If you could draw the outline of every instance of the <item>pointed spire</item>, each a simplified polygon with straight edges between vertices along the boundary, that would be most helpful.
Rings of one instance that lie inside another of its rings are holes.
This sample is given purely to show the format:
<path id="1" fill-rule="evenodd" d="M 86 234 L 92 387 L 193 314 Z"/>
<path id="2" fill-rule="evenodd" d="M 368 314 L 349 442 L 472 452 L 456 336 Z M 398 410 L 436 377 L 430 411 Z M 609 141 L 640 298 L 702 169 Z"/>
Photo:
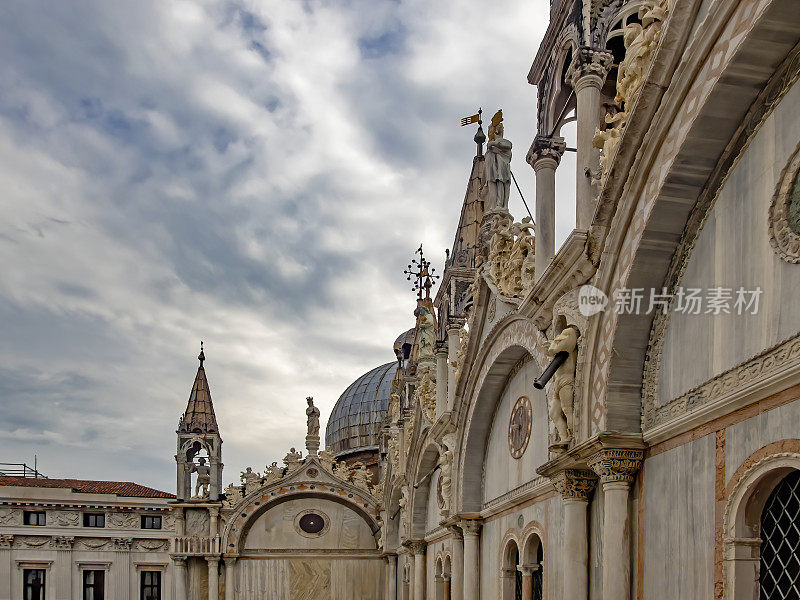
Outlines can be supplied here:
<path id="1" fill-rule="evenodd" d="M 185 432 L 218 433 L 218 428 L 209 387 L 203 365 L 205 358 L 202 341 L 201 350 L 198 358 L 200 363 L 190 395 L 186 410 L 180 424 L 180 431 Z"/>

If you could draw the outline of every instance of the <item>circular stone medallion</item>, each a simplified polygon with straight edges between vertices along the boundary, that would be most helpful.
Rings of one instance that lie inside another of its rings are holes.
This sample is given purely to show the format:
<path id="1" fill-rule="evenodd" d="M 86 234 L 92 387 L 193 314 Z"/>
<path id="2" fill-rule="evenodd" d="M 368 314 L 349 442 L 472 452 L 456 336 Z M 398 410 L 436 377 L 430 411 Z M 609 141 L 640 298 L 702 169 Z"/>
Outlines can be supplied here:
<path id="1" fill-rule="evenodd" d="M 511 412 L 508 430 L 508 438 L 509 450 L 513 458 L 518 459 L 523 455 L 526 449 L 530 438 L 532 426 L 532 414 L 530 402 L 526 396 L 522 396 L 516 402 Z"/>
<path id="2" fill-rule="evenodd" d="M 302 536 L 312 538 L 320 537 L 329 531 L 330 521 L 327 515 L 318 510 L 306 510 L 297 514 L 294 520 L 294 525 L 297 532 Z"/>

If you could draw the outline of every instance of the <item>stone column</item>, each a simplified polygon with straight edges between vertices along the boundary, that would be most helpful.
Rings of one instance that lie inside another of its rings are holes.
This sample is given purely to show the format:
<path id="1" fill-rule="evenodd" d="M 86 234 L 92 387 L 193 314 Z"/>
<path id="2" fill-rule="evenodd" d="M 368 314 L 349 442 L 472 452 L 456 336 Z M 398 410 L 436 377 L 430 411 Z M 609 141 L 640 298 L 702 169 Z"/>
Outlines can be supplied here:
<path id="1" fill-rule="evenodd" d="M 446 574 L 443 577 L 443 600 L 451 600 L 451 582 L 450 575 Z"/>
<path id="2" fill-rule="evenodd" d="M 570 68 L 571 82 L 576 94 L 577 104 L 577 163 L 576 186 L 576 228 L 584 230 L 589 228 L 595 207 L 593 185 L 593 177 L 599 173 L 599 152 L 593 145 L 593 138 L 599 123 L 600 105 L 600 92 L 614 58 L 610 53 L 582 47 L 577 53 L 574 62 Z"/>
<path id="3" fill-rule="evenodd" d="M 455 364 L 457 360 L 457 355 L 460 344 L 460 338 L 459 336 L 460 326 L 453 326 L 448 328 L 447 332 L 448 350 L 448 375 L 447 398 L 447 410 L 452 411 L 454 406 L 456 381 L 455 382 L 456 370 Z"/>
<path id="4" fill-rule="evenodd" d="M 448 360 L 448 345 L 442 344 L 437 342 L 436 353 L 436 416 L 437 418 L 449 409 L 447 401 L 449 385 Z"/>
<path id="5" fill-rule="evenodd" d="M 550 137 L 537 135 L 527 156 L 527 160 L 536 173 L 535 232 L 535 278 L 539 279 L 549 265 L 555 253 L 555 173 L 566 146 L 564 139 L 556 136 Z"/>
<path id="6" fill-rule="evenodd" d="M 220 459 L 212 455 L 209 458 L 209 465 L 211 469 L 211 479 L 209 487 L 209 499 L 215 502 L 219 500 L 222 490 L 222 474 L 223 464 Z"/>
<path id="7" fill-rule="evenodd" d="M 130 538 L 113 538 L 114 558 L 109 574 L 113 580 L 113 586 L 110 582 L 107 586 L 109 591 L 113 588 L 114 592 L 108 595 L 116 600 L 129 600 L 131 585 L 130 552 L 133 540 Z"/>
<path id="8" fill-rule="evenodd" d="M 415 541 L 410 543 L 410 549 L 413 553 L 414 560 L 413 567 L 414 574 L 413 576 L 414 600 L 424 600 L 426 583 L 425 572 L 426 571 L 425 558 L 426 543 L 423 541 Z"/>
<path id="9" fill-rule="evenodd" d="M 206 558 L 208 566 L 208 596 L 209 600 L 219 600 L 219 557 L 212 557 L 210 556 Z"/>
<path id="10" fill-rule="evenodd" d="M 434 588 L 435 600 L 444 600 L 444 578 L 440 575 L 434 575 Z"/>
<path id="11" fill-rule="evenodd" d="M 218 535 L 218 527 L 219 507 L 209 507 L 209 514 L 210 518 L 209 523 L 209 537 L 213 538 Z"/>
<path id="12" fill-rule="evenodd" d="M 12 579 L 12 551 L 14 538 L 14 534 L 0 534 L 0 599 L 5 600 L 10 600 L 12 597 L 11 591 Z"/>
<path id="13" fill-rule="evenodd" d="M 175 524 L 176 532 L 175 536 L 185 536 L 185 517 L 184 512 L 182 508 L 179 507 L 174 509 Z"/>
<path id="14" fill-rule="evenodd" d="M 175 600 L 188 600 L 187 577 L 187 561 L 185 557 L 172 556 L 175 582 L 174 586 L 175 596 Z"/>
<path id="15" fill-rule="evenodd" d="M 234 592 L 235 594 L 234 583 L 235 571 L 236 557 L 224 557 L 225 571 L 225 600 L 234 600 Z"/>
<path id="16" fill-rule="evenodd" d="M 514 598 L 516 577 L 516 568 L 505 568 L 501 570 L 501 589 L 502 591 L 501 596 L 504 600 Z"/>
<path id="17" fill-rule="evenodd" d="M 532 600 L 533 587 L 533 579 L 532 581 L 533 572 L 539 568 L 538 566 L 531 566 L 523 565 L 518 567 L 518 569 L 522 574 L 522 600 Z"/>
<path id="18" fill-rule="evenodd" d="M 596 477 L 592 471 L 568 469 L 552 478 L 553 484 L 562 496 L 564 511 L 564 531 L 562 566 L 564 579 L 563 584 L 562 597 L 572 600 L 586 600 L 588 596 L 588 542 L 587 511 L 589 499 L 596 484 Z"/>
<path id="19" fill-rule="evenodd" d="M 56 555 L 54 567 L 54 587 L 56 600 L 72 600 L 72 563 L 71 559 L 73 543 L 75 538 L 71 536 L 54 536 L 51 541 L 51 545 L 56 551 Z"/>
<path id="20" fill-rule="evenodd" d="M 451 600 L 462 600 L 464 588 L 463 576 L 464 570 L 464 541 L 460 527 L 452 526 L 451 531 L 453 535 L 452 540 L 451 584 L 450 587 Z"/>
<path id="21" fill-rule="evenodd" d="M 480 596 L 479 551 L 479 533 L 481 525 L 479 521 L 472 519 L 466 519 L 461 521 L 464 539 L 464 567 L 463 574 L 464 588 L 462 600 L 479 600 Z"/>
<path id="22" fill-rule="evenodd" d="M 387 586 L 388 590 L 387 597 L 388 600 L 397 600 L 397 589 L 398 585 L 397 578 L 397 554 L 389 554 L 387 557 L 388 561 L 387 566 Z"/>
<path id="23" fill-rule="evenodd" d="M 626 600 L 630 599 L 631 577 L 629 506 L 629 491 L 643 459 L 643 449 L 603 449 L 589 460 L 589 464 L 600 478 L 604 493 L 604 514 L 602 538 L 603 548 L 602 582 L 603 598 Z"/>

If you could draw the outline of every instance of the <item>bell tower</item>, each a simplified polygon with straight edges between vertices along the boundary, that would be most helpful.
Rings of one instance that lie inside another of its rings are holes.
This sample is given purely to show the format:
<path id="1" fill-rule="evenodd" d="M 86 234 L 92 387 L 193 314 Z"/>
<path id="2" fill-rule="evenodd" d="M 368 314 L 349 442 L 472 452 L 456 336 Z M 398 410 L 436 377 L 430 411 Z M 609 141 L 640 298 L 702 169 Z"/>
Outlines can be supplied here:
<path id="1" fill-rule="evenodd" d="M 222 441 L 216 419 L 209 387 L 204 367 L 205 357 L 201 341 L 201 350 L 198 358 L 200 363 L 185 411 L 180 420 L 177 431 L 177 452 L 175 456 L 177 471 L 177 499 L 183 501 L 203 501 L 218 502 L 222 489 L 222 468 L 221 451 Z M 192 484 L 193 474 L 196 474 L 194 487 Z"/>

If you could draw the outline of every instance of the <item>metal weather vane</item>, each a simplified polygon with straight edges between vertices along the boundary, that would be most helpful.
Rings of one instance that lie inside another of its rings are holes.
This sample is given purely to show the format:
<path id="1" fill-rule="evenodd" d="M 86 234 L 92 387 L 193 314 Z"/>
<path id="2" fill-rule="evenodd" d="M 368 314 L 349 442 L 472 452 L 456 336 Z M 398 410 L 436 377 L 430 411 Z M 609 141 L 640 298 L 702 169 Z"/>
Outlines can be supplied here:
<path id="1" fill-rule="evenodd" d="M 413 281 L 412 290 L 417 292 L 417 297 L 419 301 L 423 300 L 423 289 L 425 294 L 425 299 L 430 300 L 430 290 L 433 285 L 434 280 L 439 279 L 440 276 L 434 274 L 435 270 L 424 256 L 422 243 L 414 255 L 419 254 L 418 261 L 416 257 L 408 264 L 407 268 L 403 273 L 407 275 L 407 280 Z"/>

